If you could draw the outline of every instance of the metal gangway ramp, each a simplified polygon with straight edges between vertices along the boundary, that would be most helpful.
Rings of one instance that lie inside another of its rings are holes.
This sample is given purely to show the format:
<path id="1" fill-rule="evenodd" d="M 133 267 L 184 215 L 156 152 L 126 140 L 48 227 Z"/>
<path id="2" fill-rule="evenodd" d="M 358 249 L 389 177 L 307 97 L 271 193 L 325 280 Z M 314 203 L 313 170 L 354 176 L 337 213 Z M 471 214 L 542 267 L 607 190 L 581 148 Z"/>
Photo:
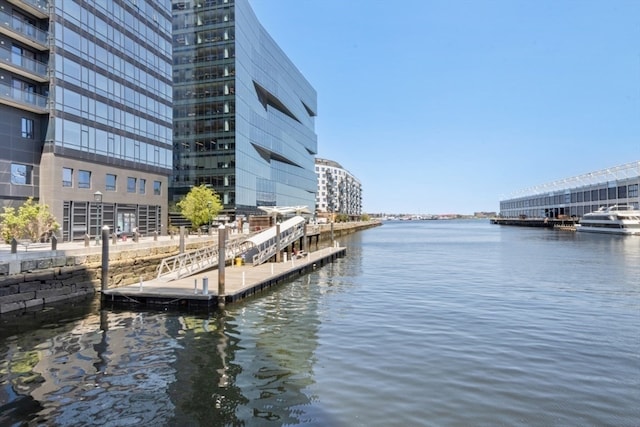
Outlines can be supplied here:
<path id="1" fill-rule="evenodd" d="M 275 255 L 278 251 L 283 249 L 305 235 L 305 219 L 301 216 L 295 216 L 279 224 L 280 230 L 280 237 L 277 236 L 277 230 L 278 226 L 274 226 L 256 235 L 249 238 L 245 241 L 251 244 L 252 248 L 250 251 L 252 255 L 251 263 L 255 266 L 265 262 Z"/>
<path id="2" fill-rule="evenodd" d="M 305 219 L 299 215 L 280 223 L 280 239 L 276 235 L 277 225 L 246 239 L 237 239 L 227 242 L 225 246 L 225 262 L 247 254 L 252 254 L 252 260 L 253 265 L 261 264 L 277 253 L 278 249 L 282 249 L 304 235 Z M 163 259 L 157 270 L 157 280 L 170 281 L 190 276 L 203 271 L 216 268 L 219 262 L 219 253 L 217 244 L 182 253 Z M 281 243 L 278 248 L 277 242 Z"/>
<path id="3" fill-rule="evenodd" d="M 219 252 L 217 244 L 218 243 L 191 251 L 182 253 L 163 259 L 157 270 L 157 279 L 163 281 L 171 281 L 190 276 L 197 273 L 217 267 L 219 262 Z M 240 239 L 227 242 L 225 246 L 225 261 L 232 260 L 246 252 L 251 245 Z"/>

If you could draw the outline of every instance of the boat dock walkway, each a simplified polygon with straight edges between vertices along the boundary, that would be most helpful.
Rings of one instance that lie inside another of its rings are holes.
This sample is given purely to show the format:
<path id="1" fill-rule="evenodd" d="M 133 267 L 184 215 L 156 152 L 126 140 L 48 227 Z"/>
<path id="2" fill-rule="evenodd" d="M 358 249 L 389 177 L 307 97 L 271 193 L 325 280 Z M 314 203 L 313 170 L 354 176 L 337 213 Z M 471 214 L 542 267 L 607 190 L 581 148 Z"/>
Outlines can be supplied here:
<path id="1" fill-rule="evenodd" d="M 102 303 L 159 307 L 163 306 L 183 308 L 210 308 L 244 299 L 278 284 L 297 278 L 325 265 L 346 254 L 346 247 L 327 247 L 281 262 L 269 262 L 258 265 L 226 265 L 224 269 L 224 295 L 218 296 L 218 268 L 198 273 L 191 276 L 169 281 L 154 279 L 102 291 Z"/>

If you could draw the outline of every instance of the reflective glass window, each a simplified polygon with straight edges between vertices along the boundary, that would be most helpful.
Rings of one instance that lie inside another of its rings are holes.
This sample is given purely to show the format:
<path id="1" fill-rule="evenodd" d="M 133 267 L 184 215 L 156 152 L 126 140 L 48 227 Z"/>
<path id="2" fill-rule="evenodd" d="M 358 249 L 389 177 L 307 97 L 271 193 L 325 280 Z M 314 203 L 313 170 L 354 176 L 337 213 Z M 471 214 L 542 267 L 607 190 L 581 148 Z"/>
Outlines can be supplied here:
<path id="1" fill-rule="evenodd" d="M 136 191 L 136 178 L 132 177 L 128 177 L 127 180 L 127 192 L 130 193 L 135 193 Z"/>
<path id="2" fill-rule="evenodd" d="M 32 166 L 23 164 L 13 163 L 11 165 L 11 183 L 19 185 L 32 185 Z"/>
<path id="3" fill-rule="evenodd" d="M 22 118 L 21 123 L 21 136 L 24 138 L 33 139 L 34 137 L 34 121 L 31 119 L 26 118 Z"/>
<path id="4" fill-rule="evenodd" d="M 78 170 L 78 188 L 82 188 L 86 189 L 91 188 L 91 171 L 82 170 Z"/>
<path id="5" fill-rule="evenodd" d="M 116 191 L 117 189 L 116 184 L 117 180 L 117 176 L 113 174 L 107 174 L 106 177 L 106 185 L 105 187 L 106 191 Z"/>
<path id="6" fill-rule="evenodd" d="M 71 168 L 66 168 L 66 167 L 62 169 L 62 183 L 63 187 L 72 187 L 73 185 L 73 169 Z"/>

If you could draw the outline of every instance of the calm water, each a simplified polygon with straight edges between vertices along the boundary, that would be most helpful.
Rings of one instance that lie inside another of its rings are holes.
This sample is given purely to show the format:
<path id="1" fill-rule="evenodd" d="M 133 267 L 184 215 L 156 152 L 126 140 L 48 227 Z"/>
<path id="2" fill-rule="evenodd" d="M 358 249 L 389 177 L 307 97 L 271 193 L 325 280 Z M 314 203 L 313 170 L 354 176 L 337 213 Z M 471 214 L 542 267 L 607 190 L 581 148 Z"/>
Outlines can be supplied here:
<path id="1" fill-rule="evenodd" d="M 490 225 L 483 221 L 394 222 L 344 239 L 349 255 L 329 266 L 257 298 L 229 307 L 224 314 L 198 315 L 170 312 L 99 311 L 99 305 L 90 302 L 20 317 L 3 317 L 0 335 L 0 425 L 172 425 L 451 426 L 640 426 L 640 238 L 592 235 Z"/>

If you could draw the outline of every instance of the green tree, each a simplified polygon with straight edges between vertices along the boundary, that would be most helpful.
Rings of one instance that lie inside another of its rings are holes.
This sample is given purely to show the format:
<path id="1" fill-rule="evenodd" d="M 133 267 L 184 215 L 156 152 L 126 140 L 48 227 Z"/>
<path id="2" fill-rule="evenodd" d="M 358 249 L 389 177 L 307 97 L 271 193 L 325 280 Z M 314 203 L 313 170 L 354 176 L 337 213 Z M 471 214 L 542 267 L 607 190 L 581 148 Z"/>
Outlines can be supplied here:
<path id="1" fill-rule="evenodd" d="M 17 209 L 10 207 L 4 207 L 4 213 L 0 214 L 2 221 L 0 225 L 0 233 L 3 239 L 6 243 L 10 243 L 12 238 L 21 239 L 29 239 L 32 243 L 45 238 L 47 234 L 57 231 L 59 229 L 59 225 L 49 210 L 48 205 L 35 203 L 31 197 L 24 204 Z"/>
<path id="2" fill-rule="evenodd" d="M 218 215 L 223 208 L 219 195 L 209 188 L 203 185 L 192 188 L 186 196 L 176 204 L 180 213 L 192 223 L 194 227 L 199 227 L 202 225 L 207 224 Z"/>
<path id="3" fill-rule="evenodd" d="M 341 213 L 336 215 L 335 222 L 339 223 L 342 222 L 349 222 L 349 217 L 347 214 Z"/>
<path id="4" fill-rule="evenodd" d="M 361 215 L 361 221 L 370 221 L 370 215 L 365 213 Z"/>

